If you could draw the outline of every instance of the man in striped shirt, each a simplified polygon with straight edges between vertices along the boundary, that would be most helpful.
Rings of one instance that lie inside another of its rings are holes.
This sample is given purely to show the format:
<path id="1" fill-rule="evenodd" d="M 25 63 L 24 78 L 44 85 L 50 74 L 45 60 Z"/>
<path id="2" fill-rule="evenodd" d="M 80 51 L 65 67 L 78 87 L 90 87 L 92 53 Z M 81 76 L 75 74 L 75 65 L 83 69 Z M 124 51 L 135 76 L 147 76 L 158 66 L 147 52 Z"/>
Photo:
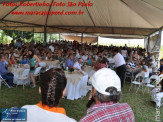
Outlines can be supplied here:
<path id="1" fill-rule="evenodd" d="M 133 58 L 132 61 L 127 64 L 127 69 L 134 69 L 136 66 L 136 60 L 137 62 L 136 58 Z"/>

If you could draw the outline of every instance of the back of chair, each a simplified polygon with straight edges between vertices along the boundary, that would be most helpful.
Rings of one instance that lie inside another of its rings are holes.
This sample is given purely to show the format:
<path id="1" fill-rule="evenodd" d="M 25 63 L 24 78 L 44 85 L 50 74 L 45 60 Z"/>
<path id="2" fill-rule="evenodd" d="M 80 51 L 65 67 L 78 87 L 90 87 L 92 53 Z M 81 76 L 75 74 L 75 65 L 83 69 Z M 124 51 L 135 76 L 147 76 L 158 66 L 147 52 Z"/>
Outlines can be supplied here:
<path id="1" fill-rule="evenodd" d="M 140 77 L 144 78 L 145 76 L 145 74 L 140 72 L 140 74 L 139 72 L 136 76 L 136 78 Z"/>
<path id="2" fill-rule="evenodd" d="M 0 74 L 0 81 L 3 81 L 4 80 Z"/>
<path id="3" fill-rule="evenodd" d="M 23 72 L 22 76 L 24 77 L 28 77 L 30 70 L 31 69 L 25 69 Z"/>
<path id="4" fill-rule="evenodd" d="M 160 82 L 163 78 L 163 74 L 159 75 L 159 80 Z"/>
<path id="5" fill-rule="evenodd" d="M 135 78 L 135 81 L 137 81 L 141 82 L 142 81 L 144 82 L 145 74 L 141 72 L 137 74 Z M 139 80 L 137 80 L 137 79 L 138 79 Z M 141 80 L 141 79 L 142 79 L 142 80 Z"/>
<path id="6" fill-rule="evenodd" d="M 40 73 L 41 67 L 37 67 L 35 70 L 34 75 L 36 75 Z"/>
<path id="7" fill-rule="evenodd" d="M 157 75 L 152 75 L 150 78 L 151 81 L 152 79 L 157 81 L 159 78 L 159 76 Z"/>
<path id="8" fill-rule="evenodd" d="M 44 62 L 40 62 L 39 65 L 41 67 L 46 67 L 46 63 Z"/>

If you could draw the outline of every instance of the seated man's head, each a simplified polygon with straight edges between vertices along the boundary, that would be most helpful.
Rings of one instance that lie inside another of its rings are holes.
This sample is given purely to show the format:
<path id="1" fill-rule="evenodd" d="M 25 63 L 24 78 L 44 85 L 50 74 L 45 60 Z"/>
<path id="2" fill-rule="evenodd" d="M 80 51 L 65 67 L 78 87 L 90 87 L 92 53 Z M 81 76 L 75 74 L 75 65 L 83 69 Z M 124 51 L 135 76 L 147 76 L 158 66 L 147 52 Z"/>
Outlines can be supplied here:
<path id="1" fill-rule="evenodd" d="M 82 59 L 80 57 L 78 60 L 79 65 L 80 64 L 82 63 Z"/>
<path id="2" fill-rule="evenodd" d="M 72 55 L 71 53 L 69 57 L 72 61 L 74 58 L 73 53 Z"/>
<path id="3" fill-rule="evenodd" d="M 134 56 L 132 59 L 133 63 L 136 63 L 137 61 L 137 60 Z"/>
<path id="4" fill-rule="evenodd" d="M 67 79 L 66 78 L 63 70 L 57 68 L 57 69 L 56 69 L 53 68 L 49 70 L 42 75 L 40 84 L 39 91 L 41 95 L 42 102 L 44 105 L 48 105 L 50 107 L 54 107 L 58 106 L 60 100 L 64 94 L 65 92 L 65 88 L 67 83 Z"/>
<path id="5" fill-rule="evenodd" d="M 149 61 L 149 62 L 150 67 L 153 63 L 153 60 L 151 58 Z"/>
<path id="6" fill-rule="evenodd" d="M 120 79 L 116 73 L 112 70 L 107 68 L 105 68 L 98 70 L 90 79 L 90 80 L 92 83 L 93 87 L 92 96 L 93 96 L 96 103 L 101 102 L 101 103 L 104 102 L 113 102 L 115 103 L 119 101 L 120 100 L 121 84 Z"/>
<path id="7" fill-rule="evenodd" d="M 146 65 L 146 60 L 144 58 L 141 63 L 142 65 Z"/>

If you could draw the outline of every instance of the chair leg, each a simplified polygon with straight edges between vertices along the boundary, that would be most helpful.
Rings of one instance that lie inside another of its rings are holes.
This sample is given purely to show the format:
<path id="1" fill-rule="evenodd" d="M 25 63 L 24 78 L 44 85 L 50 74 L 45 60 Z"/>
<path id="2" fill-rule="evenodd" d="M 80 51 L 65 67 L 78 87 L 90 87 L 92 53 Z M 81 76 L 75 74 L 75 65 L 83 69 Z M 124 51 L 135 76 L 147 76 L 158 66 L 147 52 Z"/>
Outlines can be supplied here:
<path id="1" fill-rule="evenodd" d="M 143 90 L 143 85 L 142 88 L 143 96 L 146 90 L 146 86 L 144 89 L 144 93 Z"/>
<path id="2" fill-rule="evenodd" d="M 136 89 L 136 84 L 135 86 L 135 91 Z"/>
<path id="3" fill-rule="evenodd" d="M 24 83 L 23 85 L 23 91 L 24 89 Z"/>
<path id="4" fill-rule="evenodd" d="M 129 89 L 129 91 L 130 91 L 133 84 L 132 83 Z"/>
<path id="5" fill-rule="evenodd" d="M 9 88 L 12 88 L 5 82 L 7 81 L 3 81 L 4 85 L 5 85 Z"/>
<path id="6" fill-rule="evenodd" d="M 148 93 L 150 93 L 150 88 L 148 86 Z"/>
<path id="7" fill-rule="evenodd" d="M 136 91 L 135 93 L 137 93 L 140 87 L 140 84 Z"/>
<path id="8" fill-rule="evenodd" d="M 141 86 L 142 88 L 142 93 L 143 91 L 143 85 Z"/>

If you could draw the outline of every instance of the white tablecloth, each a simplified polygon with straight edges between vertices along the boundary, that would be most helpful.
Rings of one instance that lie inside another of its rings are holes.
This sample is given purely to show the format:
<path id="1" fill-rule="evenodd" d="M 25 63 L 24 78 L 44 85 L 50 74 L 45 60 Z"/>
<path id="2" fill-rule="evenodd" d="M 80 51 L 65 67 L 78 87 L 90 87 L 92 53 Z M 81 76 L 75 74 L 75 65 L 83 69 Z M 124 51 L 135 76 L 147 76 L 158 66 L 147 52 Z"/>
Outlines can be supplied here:
<path id="1" fill-rule="evenodd" d="M 83 75 L 82 77 L 80 77 L 79 81 L 75 81 L 78 83 L 74 84 L 74 80 L 73 82 L 70 81 L 74 78 L 72 77 L 71 79 L 67 78 L 66 93 L 67 99 L 72 100 L 80 98 L 84 96 L 86 96 L 87 92 L 87 88 L 86 90 L 88 78 L 88 74 Z M 70 73 L 69 75 L 71 75 Z M 72 75 L 73 77 L 73 74 Z"/>
<path id="2" fill-rule="evenodd" d="M 51 61 L 45 60 L 41 62 L 45 62 L 47 66 L 52 67 L 58 67 L 59 63 L 60 63 L 59 60 Z"/>
<path id="3" fill-rule="evenodd" d="M 85 66 L 84 69 L 85 72 L 88 73 L 88 77 L 90 77 L 96 72 L 94 68 L 95 67 L 89 66 Z"/>
<path id="4" fill-rule="evenodd" d="M 24 70 L 29 68 L 29 66 L 24 66 L 26 67 L 23 66 L 22 68 L 10 67 L 8 67 L 8 72 L 10 72 L 14 74 L 14 79 L 13 83 L 18 85 L 22 85 L 22 82 L 19 80 L 18 80 L 22 75 Z M 30 75 L 28 78 L 29 79 L 25 81 L 28 83 L 30 79 Z"/>

